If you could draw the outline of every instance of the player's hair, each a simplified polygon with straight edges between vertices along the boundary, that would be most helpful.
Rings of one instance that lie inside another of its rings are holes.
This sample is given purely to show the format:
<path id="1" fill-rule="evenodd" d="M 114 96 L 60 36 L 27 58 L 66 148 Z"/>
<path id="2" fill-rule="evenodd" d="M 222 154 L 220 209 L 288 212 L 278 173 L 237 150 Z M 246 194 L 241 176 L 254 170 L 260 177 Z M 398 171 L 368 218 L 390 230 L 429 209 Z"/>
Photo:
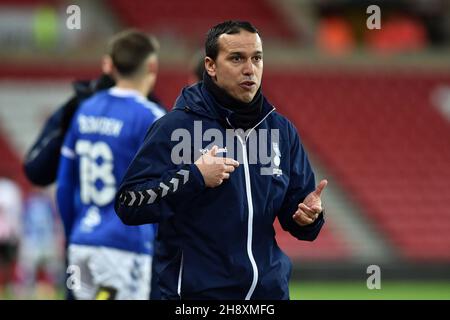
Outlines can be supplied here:
<path id="1" fill-rule="evenodd" d="M 250 22 L 244 21 L 229 20 L 221 23 L 213 27 L 207 32 L 205 44 L 205 54 L 214 60 L 218 57 L 219 49 L 218 39 L 220 35 L 225 34 L 238 34 L 241 30 L 245 30 L 249 32 L 258 34 L 259 36 L 259 31 Z"/>
<path id="2" fill-rule="evenodd" d="M 191 71 L 192 73 L 195 77 L 197 81 L 201 81 L 203 78 L 203 74 L 205 70 L 204 59 L 204 54 L 203 50 L 200 50 L 196 52 L 191 61 Z"/>
<path id="3" fill-rule="evenodd" d="M 156 54 L 159 47 L 156 38 L 139 31 L 131 29 L 116 34 L 111 40 L 108 47 L 108 53 L 112 60 L 114 66 L 121 76 L 126 77 L 130 77 L 135 75 L 148 57 L 150 54 Z"/>

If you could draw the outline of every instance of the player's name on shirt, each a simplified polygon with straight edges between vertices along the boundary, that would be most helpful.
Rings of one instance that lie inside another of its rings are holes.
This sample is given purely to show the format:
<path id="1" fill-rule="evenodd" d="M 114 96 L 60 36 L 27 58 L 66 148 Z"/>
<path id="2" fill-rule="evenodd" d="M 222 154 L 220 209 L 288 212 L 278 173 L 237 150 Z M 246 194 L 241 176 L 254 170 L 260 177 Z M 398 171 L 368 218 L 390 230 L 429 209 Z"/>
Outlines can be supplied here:
<path id="1" fill-rule="evenodd" d="M 79 132 L 83 134 L 92 134 L 94 133 L 111 136 L 115 136 L 115 137 L 119 136 L 123 126 L 123 121 L 113 118 L 103 117 L 87 116 L 80 114 L 78 120 Z"/>

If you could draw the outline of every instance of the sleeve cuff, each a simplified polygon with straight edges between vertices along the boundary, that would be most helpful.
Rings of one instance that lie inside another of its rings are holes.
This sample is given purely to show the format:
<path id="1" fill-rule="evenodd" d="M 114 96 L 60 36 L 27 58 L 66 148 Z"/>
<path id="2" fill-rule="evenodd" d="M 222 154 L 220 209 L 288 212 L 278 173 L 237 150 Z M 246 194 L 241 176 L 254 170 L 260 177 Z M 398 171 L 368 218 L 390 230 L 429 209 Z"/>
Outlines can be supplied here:
<path id="1" fill-rule="evenodd" d="M 322 227 L 325 222 L 324 215 L 324 211 L 323 211 L 314 222 L 310 224 L 305 226 L 301 226 L 297 224 L 294 220 L 292 220 L 292 224 L 294 225 L 290 231 L 293 236 L 300 240 L 312 241 L 316 239 Z"/>
<path id="2" fill-rule="evenodd" d="M 193 164 L 189 164 L 189 169 L 192 174 L 193 178 L 193 182 L 199 190 L 203 190 L 206 187 L 205 182 L 203 176 L 197 166 L 198 165 Z"/>

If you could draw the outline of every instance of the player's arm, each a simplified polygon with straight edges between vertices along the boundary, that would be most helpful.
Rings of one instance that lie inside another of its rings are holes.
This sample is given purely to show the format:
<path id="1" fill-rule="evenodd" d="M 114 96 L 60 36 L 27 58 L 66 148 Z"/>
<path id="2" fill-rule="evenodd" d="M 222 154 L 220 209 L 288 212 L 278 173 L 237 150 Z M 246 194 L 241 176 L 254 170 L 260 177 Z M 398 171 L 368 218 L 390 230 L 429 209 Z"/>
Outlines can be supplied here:
<path id="1" fill-rule="evenodd" d="M 186 206 L 192 198 L 199 194 L 206 187 L 202 175 L 195 164 L 175 164 L 171 156 L 172 150 L 175 142 L 171 140 L 171 129 L 165 125 L 169 122 L 163 117 L 151 126 L 144 141 L 130 165 L 123 179 L 115 200 L 115 208 L 116 212 L 123 222 L 128 225 L 136 225 L 159 222 L 170 217 L 179 207 Z"/>
<path id="2" fill-rule="evenodd" d="M 76 163 L 75 143 L 76 135 L 73 128 L 70 128 L 66 135 L 61 151 L 60 160 L 57 176 L 57 203 L 63 224 L 67 241 L 69 239 L 76 213 L 74 208 L 75 200 L 75 189 L 78 182 Z"/>
<path id="3" fill-rule="evenodd" d="M 26 155 L 23 166 L 25 174 L 32 183 L 39 186 L 47 186 L 54 182 L 56 178 L 60 156 L 60 152 L 64 139 L 65 131 L 62 125 L 65 115 L 65 111 L 70 104 L 77 103 L 76 97 L 72 97 L 65 105 L 61 107 L 48 119 L 36 141 Z"/>
<path id="4" fill-rule="evenodd" d="M 307 155 L 300 142 L 298 134 L 292 125 L 290 128 L 290 142 L 291 144 L 290 159 L 291 164 L 289 186 L 281 208 L 277 214 L 278 218 L 283 229 L 289 232 L 295 237 L 300 240 L 313 241 L 319 233 L 324 222 L 323 212 L 318 214 L 314 221 L 307 224 L 301 225 L 296 221 L 298 217 L 294 215 L 298 212 L 300 204 L 304 202 L 308 195 L 315 191 L 315 177 L 308 159 Z"/>

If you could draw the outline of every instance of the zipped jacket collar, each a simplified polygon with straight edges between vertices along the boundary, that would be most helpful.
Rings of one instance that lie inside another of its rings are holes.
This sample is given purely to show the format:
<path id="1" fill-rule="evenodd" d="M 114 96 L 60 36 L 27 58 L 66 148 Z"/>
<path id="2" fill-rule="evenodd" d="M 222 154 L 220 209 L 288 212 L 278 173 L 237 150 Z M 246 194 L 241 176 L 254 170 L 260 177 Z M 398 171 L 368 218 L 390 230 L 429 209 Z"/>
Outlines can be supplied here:
<path id="1" fill-rule="evenodd" d="M 223 127 L 235 129 L 230 122 L 233 112 L 219 105 L 209 92 L 206 89 L 202 80 L 201 82 L 183 89 L 181 94 L 175 102 L 174 110 L 183 110 L 187 112 L 192 112 L 198 115 L 219 121 L 219 122 Z M 270 114 L 275 109 L 263 95 L 263 101 L 262 110 L 258 124 Z"/>

